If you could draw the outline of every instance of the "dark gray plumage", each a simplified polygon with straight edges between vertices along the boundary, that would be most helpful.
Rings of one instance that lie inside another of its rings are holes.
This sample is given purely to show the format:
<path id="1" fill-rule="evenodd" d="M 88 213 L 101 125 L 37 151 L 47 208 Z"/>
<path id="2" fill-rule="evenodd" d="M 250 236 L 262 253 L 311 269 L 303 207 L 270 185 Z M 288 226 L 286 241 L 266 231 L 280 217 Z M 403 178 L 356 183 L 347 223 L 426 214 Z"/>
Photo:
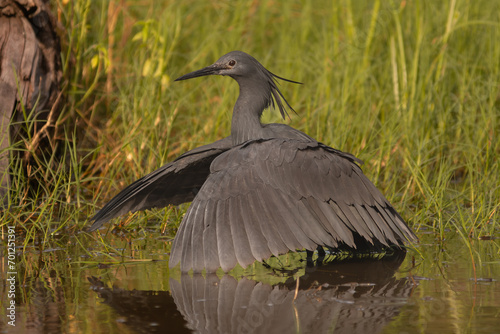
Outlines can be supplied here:
<path id="1" fill-rule="evenodd" d="M 240 93 L 234 108 L 230 136 L 211 144 L 197 148 L 184 154 L 174 161 L 131 184 L 107 204 L 92 219 L 91 232 L 110 219 L 131 211 L 136 211 L 193 201 L 185 215 L 173 244 L 169 265 L 174 268 L 180 261 L 181 271 L 216 271 L 219 267 L 228 272 L 238 263 L 244 267 L 254 262 L 298 249 L 314 250 L 319 246 L 354 249 L 367 249 L 393 245 L 402 246 L 405 241 L 418 241 L 416 237 L 393 207 L 366 177 L 358 165 L 361 161 L 350 154 L 339 151 L 318 142 L 307 135 L 284 124 L 261 124 L 260 118 L 264 108 L 277 105 L 283 118 L 286 113 L 285 105 L 292 109 L 276 86 L 276 79 L 286 80 L 271 73 L 250 55 L 240 51 L 233 51 L 223 56 L 214 64 L 178 78 L 182 80 L 209 75 L 227 75 L 238 81 Z"/>

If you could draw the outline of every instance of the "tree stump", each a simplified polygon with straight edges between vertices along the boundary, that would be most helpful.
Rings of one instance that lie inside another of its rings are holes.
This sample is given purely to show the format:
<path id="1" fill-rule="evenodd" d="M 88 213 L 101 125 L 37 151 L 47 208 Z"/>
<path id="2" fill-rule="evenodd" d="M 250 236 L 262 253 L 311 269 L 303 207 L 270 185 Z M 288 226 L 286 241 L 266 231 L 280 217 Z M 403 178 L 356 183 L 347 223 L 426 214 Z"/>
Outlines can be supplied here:
<path id="1" fill-rule="evenodd" d="M 53 137 L 55 132 L 55 125 L 60 113 L 60 84 L 62 76 L 62 70 L 60 54 L 60 42 L 55 30 L 57 21 L 50 11 L 47 0 L 0 0 L 0 192 L 0 202 L 3 196 L 5 202 L 11 183 L 9 167 L 17 163 L 16 171 L 22 170 L 24 175 L 31 182 L 41 182 L 37 176 L 45 166 L 40 166 L 36 157 L 41 154 L 51 154 L 54 149 Z"/>

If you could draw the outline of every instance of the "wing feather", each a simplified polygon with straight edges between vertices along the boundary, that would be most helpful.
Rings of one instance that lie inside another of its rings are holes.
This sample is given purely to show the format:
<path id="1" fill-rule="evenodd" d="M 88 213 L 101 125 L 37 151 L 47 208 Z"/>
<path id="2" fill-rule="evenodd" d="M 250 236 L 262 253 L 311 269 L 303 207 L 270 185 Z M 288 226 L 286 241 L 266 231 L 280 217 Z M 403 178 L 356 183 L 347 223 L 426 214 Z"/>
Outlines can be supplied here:
<path id="1" fill-rule="evenodd" d="M 277 218 L 273 216 L 274 210 L 270 209 L 273 207 L 269 202 L 276 198 L 275 190 L 266 186 L 265 189 L 270 188 L 266 193 L 266 201 L 264 201 L 264 197 L 262 194 L 261 189 L 256 189 L 253 199 L 255 201 L 254 205 L 259 208 L 260 208 L 264 218 L 259 220 L 263 232 L 267 235 L 268 245 L 273 255 L 277 256 L 285 253 L 294 248 L 289 248 L 289 245 L 294 245 L 298 243 L 288 239 L 294 238 L 290 232 L 288 227 L 283 223 L 281 217 Z"/>
<path id="2" fill-rule="evenodd" d="M 269 212 L 269 222 L 267 223 L 273 222 L 283 242 L 285 247 L 279 250 L 281 255 L 289 250 L 294 250 L 303 248 L 302 244 L 295 235 L 298 228 L 294 218 L 287 216 L 288 208 L 285 208 L 276 189 L 271 188 L 266 191 L 263 189 L 259 189 L 257 190 L 260 201 L 260 207 L 265 208 L 265 210 Z"/>
<path id="3" fill-rule="evenodd" d="M 277 255 L 284 253 L 282 251 L 284 244 L 279 234 L 276 230 L 275 225 L 270 219 L 270 217 L 266 212 L 266 205 L 262 206 L 262 204 L 257 197 L 257 193 L 254 191 L 248 194 L 249 206 L 255 208 L 254 213 L 255 215 L 254 222 L 259 225 L 261 231 L 263 236 L 267 242 L 267 246 L 272 255 Z"/>
<path id="4" fill-rule="evenodd" d="M 188 252 L 191 254 L 189 256 L 192 260 L 193 268 L 197 268 L 204 267 L 203 244 L 203 235 L 205 223 L 204 217 L 205 215 L 205 202 L 201 202 L 199 205 L 193 206 L 193 219 L 189 219 L 188 216 L 186 221 L 191 221 L 190 225 L 193 225 L 191 236 L 192 241 L 191 242 L 192 246 L 191 250 L 184 249 L 184 252 Z"/>
<path id="5" fill-rule="evenodd" d="M 303 222 L 305 227 L 303 229 L 310 238 L 314 243 L 313 247 L 306 248 L 312 250 L 316 249 L 318 245 L 322 245 L 329 246 L 334 244 L 335 242 L 330 233 L 321 225 L 320 220 L 320 215 L 314 211 L 314 208 L 310 206 L 306 199 L 302 199 L 296 206 L 301 217 L 300 221 Z"/>
<path id="6" fill-rule="evenodd" d="M 171 253 L 169 257 L 169 267 L 172 268 L 176 266 L 181 260 L 182 254 L 182 247 L 181 247 L 187 224 L 182 224 L 182 222 L 179 228 L 172 244 L 171 251 Z M 190 214 L 192 213 L 191 206 L 186 213 L 183 219 L 187 219 Z"/>
<path id="7" fill-rule="evenodd" d="M 314 201 L 318 205 L 318 209 L 322 211 L 326 218 L 329 224 L 329 228 L 337 233 L 339 237 L 338 240 L 339 244 L 341 242 L 345 244 L 350 247 L 355 248 L 355 244 L 353 236 L 353 232 L 341 219 L 335 212 L 332 206 L 328 202 L 318 201 Z M 334 245 L 331 247 L 335 247 L 338 245 Z"/>
<path id="8" fill-rule="evenodd" d="M 228 206 L 229 218 L 228 216 L 232 238 L 233 236 L 234 245 L 238 245 L 234 248 L 235 254 L 239 264 L 244 268 L 251 264 L 256 260 L 252 254 L 250 245 L 248 237 L 245 230 L 242 226 L 243 218 L 242 220 L 241 212 L 238 208 L 239 204 L 237 198 L 233 197 L 228 199 Z"/>
<path id="9" fill-rule="evenodd" d="M 198 190 L 202 187 L 210 172 L 210 165 L 215 158 L 232 147 L 231 137 L 227 137 L 211 144 L 199 147 L 185 153 L 174 161 L 143 177 L 128 186 L 111 200 L 89 220 L 95 221 L 88 231 L 94 231 L 111 219 L 130 212 L 134 212 L 154 208 L 160 208 L 169 205 L 176 205 L 193 200 Z"/>
<path id="10" fill-rule="evenodd" d="M 254 257 L 257 261 L 261 261 L 271 256 L 272 254 L 267 244 L 267 239 L 263 235 L 258 222 L 254 218 L 254 212 L 257 208 L 250 207 L 248 204 L 249 202 L 247 195 L 238 196 L 239 209 L 242 215 L 243 227 L 245 229 L 249 239 L 250 248 L 252 253 Z"/>
<path id="11" fill-rule="evenodd" d="M 194 250 L 192 242 L 192 234 L 193 228 L 195 224 L 191 223 L 185 225 L 179 236 L 180 242 L 173 245 L 173 247 L 177 247 L 181 248 L 181 270 L 185 272 L 187 267 L 188 269 L 192 267 L 193 253 Z M 196 213 L 197 207 L 193 208 Z M 194 219 L 188 221 L 194 221 Z M 177 235 L 176 238 L 177 240 Z"/>
<path id="12" fill-rule="evenodd" d="M 237 263 L 237 259 L 235 253 L 235 247 L 233 241 L 233 237 L 231 231 L 231 225 L 229 219 L 229 210 L 227 207 L 227 200 L 219 200 L 217 203 L 216 213 L 215 217 L 216 221 L 210 223 L 216 225 L 217 223 L 217 230 L 216 228 L 217 238 L 217 242 L 219 258 L 220 264 L 223 270 L 226 272 L 233 268 Z"/>
<path id="13" fill-rule="evenodd" d="M 380 214 L 380 209 L 378 209 L 378 207 L 367 206 L 366 209 L 367 213 L 369 214 L 373 221 L 377 222 L 377 225 L 383 233 L 384 237 L 394 243 L 397 243 L 398 238 L 396 238 L 395 234 L 391 226 L 394 222 L 387 222 L 384 217 Z"/>
<path id="14" fill-rule="evenodd" d="M 215 201 L 209 198 L 205 210 L 204 220 L 205 224 L 203 234 L 203 253 L 199 256 L 203 255 L 205 264 L 205 269 L 209 272 L 214 272 L 220 267 L 219 250 L 217 236 L 216 206 Z M 195 271 L 201 271 L 203 267 L 197 268 L 191 268 Z M 200 223 L 193 220 L 193 224 Z M 186 271 L 190 269 L 188 268 Z"/>
<path id="15" fill-rule="evenodd" d="M 382 222 L 378 220 L 374 220 L 369 214 L 365 208 L 365 207 L 355 204 L 357 205 L 351 206 L 351 210 L 359 215 L 359 218 L 365 223 L 369 230 L 371 234 L 373 240 L 373 237 L 385 245 L 388 246 L 390 245 L 386 242 L 386 238 L 381 231 L 379 225 L 386 225 L 386 222 Z"/>
<path id="16" fill-rule="evenodd" d="M 324 245 L 328 245 L 332 247 L 337 247 L 337 241 L 340 241 L 342 239 L 339 234 L 339 232 L 342 233 L 342 230 L 338 231 L 333 228 L 333 224 L 328 220 L 327 216 L 322 208 L 320 208 L 321 203 L 325 202 L 318 201 L 311 197 L 310 197 L 303 200 L 304 204 L 308 207 L 311 212 L 315 213 L 318 221 L 321 225 L 322 229 L 330 235 L 332 239 L 324 243 Z"/>
<path id="17" fill-rule="evenodd" d="M 181 267 L 201 271 L 198 255 L 204 257 L 204 264 L 208 271 L 215 271 L 219 265 L 227 272 L 238 262 L 244 267 L 256 260 L 261 261 L 269 257 L 300 249 L 312 250 L 318 246 L 361 248 L 388 245 L 402 245 L 406 239 L 416 240 L 415 236 L 384 197 L 363 174 L 355 157 L 318 143 L 281 139 L 263 139 L 247 142 L 222 153 L 214 159 L 210 168 L 210 174 L 194 200 L 192 206 L 199 206 L 204 215 L 202 220 L 195 210 L 188 211 L 179 231 L 191 232 L 192 238 L 186 242 L 189 247 L 200 247 L 199 236 L 200 226 L 191 227 L 203 221 L 202 255 L 194 251 L 192 261 Z M 174 261 L 179 257 L 174 249 Z"/>

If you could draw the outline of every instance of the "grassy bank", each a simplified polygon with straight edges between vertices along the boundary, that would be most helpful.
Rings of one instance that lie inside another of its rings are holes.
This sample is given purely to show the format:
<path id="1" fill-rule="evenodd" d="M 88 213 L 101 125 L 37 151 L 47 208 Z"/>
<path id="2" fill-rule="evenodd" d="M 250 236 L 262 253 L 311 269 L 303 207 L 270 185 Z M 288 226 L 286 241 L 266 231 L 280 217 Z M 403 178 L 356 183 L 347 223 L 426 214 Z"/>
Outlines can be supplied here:
<path id="1" fill-rule="evenodd" d="M 60 1 L 54 2 L 54 8 L 64 29 L 61 33 L 66 99 L 65 114 L 59 121 L 65 143 L 63 163 L 58 170 L 47 169 L 47 179 L 53 183 L 38 198 L 30 199 L 21 190 L 13 195 L 13 209 L 1 213 L 2 225 L 14 221 L 26 231 L 25 245 L 39 238 L 48 241 L 60 230 L 80 231 L 88 217 L 126 185 L 166 163 L 185 151 L 229 135 L 231 111 L 238 92 L 237 85 L 229 78 L 207 78 L 183 82 L 172 82 L 176 77 L 212 63 L 226 52 L 238 49 L 252 54 L 274 73 L 305 84 L 282 83 L 281 90 L 298 114 L 284 121 L 272 109 L 263 116 L 265 122 L 284 122 L 334 147 L 354 154 L 366 162 L 362 168 L 415 230 L 429 228 L 443 241 L 448 230 L 458 231 L 466 242 L 498 234 L 500 198 L 500 87 L 500 1 L 414 1 L 253 1 L 226 2 L 214 1 Z M 145 219 L 162 220 L 155 226 L 173 233 L 186 207 L 122 218 L 134 227 Z"/>

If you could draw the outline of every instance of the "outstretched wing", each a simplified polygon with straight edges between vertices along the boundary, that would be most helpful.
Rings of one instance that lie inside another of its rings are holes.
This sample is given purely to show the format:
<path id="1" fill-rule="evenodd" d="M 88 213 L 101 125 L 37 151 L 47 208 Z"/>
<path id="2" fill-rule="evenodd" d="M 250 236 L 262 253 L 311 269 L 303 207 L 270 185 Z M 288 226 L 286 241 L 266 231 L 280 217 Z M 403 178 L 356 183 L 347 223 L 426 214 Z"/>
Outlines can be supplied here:
<path id="1" fill-rule="evenodd" d="M 231 148 L 232 144 L 230 138 L 226 137 L 211 144 L 199 147 L 185 153 L 174 161 L 166 165 L 136 181 L 124 189 L 91 218 L 94 222 L 88 231 L 94 231 L 110 219 L 117 217 L 131 211 L 132 212 L 158 207 L 164 207 L 170 204 L 177 205 L 186 202 L 192 201 L 198 191 L 202 186 L 210 172 L 210 165 L 217 156 Z"/>
<path id="2" fill-rule="evenodd" d="M 407 240 L 418 240 L 391 205 L 362 172 L 354 157 L 319 143 L 287 139 L 268 139 L 248 142 L 233 148 L 217 157 L 211 165 L 211 173 L 188 210 L 175 238 L 170 259 L 170 266 L 174 267 L 180 262 L 182 271 L 200 271 L 204 268 L 210 272 L 220 267 L 225 271 L 232 269 L 237 263 L 245 267 L 253 262 L 298 249 L 314 250 L 318 246 L 358 248 L 362 245 L 401 245 Z"/>

